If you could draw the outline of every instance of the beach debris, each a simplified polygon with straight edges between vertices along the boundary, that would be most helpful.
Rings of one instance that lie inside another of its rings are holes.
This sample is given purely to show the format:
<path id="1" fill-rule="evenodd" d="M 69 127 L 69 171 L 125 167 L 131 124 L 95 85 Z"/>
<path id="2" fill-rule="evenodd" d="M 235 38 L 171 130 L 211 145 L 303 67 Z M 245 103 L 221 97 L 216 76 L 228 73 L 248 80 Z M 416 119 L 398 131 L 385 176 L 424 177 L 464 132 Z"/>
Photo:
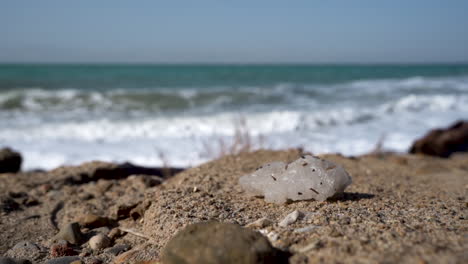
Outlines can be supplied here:
<path id="1" fill-rule="evenodd" d="M 94 250 L 98 250 L 106 248 L 111 244 L 111 242 L 110 238 L 103 234 L 98 234 L 90 238 L 89 243 L 90 248 Z"/>
<path id="2" fill-rule="evenodd" d="M 336 164 L 330 161 L 324 160 L 310 155 L 306 155 L 288 164 L 281 162 L 275 162 L 269 163 L 259 168 L 251 174 L 243 176 L 239 179 L 239 184 L 249 193 L 255 196 L 264 196 L 265 201 L 280 204 L 286 203 L 288 199 L 296 201 L 314 199 L 318 201 L 324 201 L 329 198 L 342 193 L 346 187 L 352 183 L 352 179 L 342 166 Z"/>
<path id="3" fill-rule="evenodd" d="M 264 217 L 257 220 L 246 225 L 246 227 L 251 228 L 264 228 L 273 224 L 273 223 L 274 222 L 269 219 Z"/>
<path id="4" fill-rule="evenodd" d="M 295 210 L 289 214 L 281 221 L 280 221 L 278 225 L 281 227 L 285 227 L 295 222 L 300 218 L 298 217 L 304 216 L 302 215 L 304 214 L 297 210 Z"/>

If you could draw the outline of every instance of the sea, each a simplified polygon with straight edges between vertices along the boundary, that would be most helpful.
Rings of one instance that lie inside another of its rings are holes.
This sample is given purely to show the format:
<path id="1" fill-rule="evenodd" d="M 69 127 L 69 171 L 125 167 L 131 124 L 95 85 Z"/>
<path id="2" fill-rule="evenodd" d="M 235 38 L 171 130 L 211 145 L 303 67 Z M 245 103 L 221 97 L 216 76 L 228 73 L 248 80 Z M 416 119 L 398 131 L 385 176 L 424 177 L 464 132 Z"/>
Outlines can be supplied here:
<path id="1" fill-rule="evenodd" d="M 273 149 L 302 148 L 315 154 L 338 153 L 345 155 L 361 155 L 372 151 L 378 146 L 387 151 L 406 152 L 414 140 L 436 127 L 445 127 L 460 119 L 468 119 L 468 65 L 459 64 L 389 65 L 348 64 L 344 65 L 296 65 L 290 64 L 268 65 L 191 64 L 187 65 L 73 64 L 2 64 L 0 68 L 0 147 L 8 146 L 23 153 L 23 169 L 50 169 L 63 165 L 73 165 L 92 160 L 116 162 L 131 162 L 137 165 L 191 167 L 213 159 L 227 152 L 240 141 L 247 141 L 250 149 Z"/>

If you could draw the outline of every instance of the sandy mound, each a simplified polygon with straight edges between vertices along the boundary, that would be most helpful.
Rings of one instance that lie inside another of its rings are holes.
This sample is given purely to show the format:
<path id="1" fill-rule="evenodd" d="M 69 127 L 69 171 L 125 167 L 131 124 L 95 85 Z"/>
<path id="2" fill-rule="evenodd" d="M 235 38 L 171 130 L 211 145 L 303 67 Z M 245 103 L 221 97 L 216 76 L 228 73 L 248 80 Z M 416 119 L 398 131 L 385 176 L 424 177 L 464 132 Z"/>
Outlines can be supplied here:
<path id="1" fill-rule="evenodd" d="M 238 184 L 239 177 L 251 172 L 265 163 L 275 161 L 291 162 L 303 154 L 296 150 L 282 151 L 260 151 L 222 158 L 182 172 L 158 185 L 147 181 L 145 176 L 133 176 L 116 179 L 98 179 L 88 182 L 78 183 L 57 182 L 50 173 L 0 174 L 0 187 L 5 198 L 17 203 L 20 209 L 2 213 L 0 228 L 2 236 L 1 254 L 12 255 L 5 252 L 21 240 L 27 240 L 39 244 L 47 249 L 52 244 L 51 239 L 57 232 L 50 223 L 51 213 L 59 202 L 63 203 L 56 213 L 57 224 L 59 228 L 70 222 L 75 221 L 87 213 L 93 213 L 113 220 L 113 228 L 130 229 L 134 234 L 123 232 L 122 236 L 116 236 L 113 244 L 127 244 L 132 249 L 116 257 L 103 252 L 89 252 L 87 243 L 74 247 L 83 258 L 97 257 L 107 262 L 122 263 L 146 260 L 158 260 L 161 250 L 175 233 L 188 224 L 208 220 L 235 223 L 244 226 L 261 218 L 268 218 L 273 223 L 248 227 L 264 233 L 274 246 L 292 253 L 290 263 L 341 262 L 355 263 L 398 262 L 462 263 L 468 256 L 467 202 L 466 197 L 468 189 L 468 155 L 456 155 L 449 159 L 444 159 L 421 156 L 386 154 L 348 158 L 337 155 L 326 155 L 321 157 L 343 165 L 353 178 L 353 184 L 347 188 L 343 197 L 333 201 L 301 201 L 282 205 L 267 203 L 261 198 L 249 197 Z M 300 212 L 300 217 L 289 225 L 279 226 L 281 220 L 296 209 Z M 12 191 L 16 193 L 25 192 L 28 199 L 35 199 L 36 203 L 28 206 L 26 198 L 5 196 Z M 37 258 L 42 260 L 52 258 L 47 252 Z M 85 235 L 94 231 L 83 227 Z"/>

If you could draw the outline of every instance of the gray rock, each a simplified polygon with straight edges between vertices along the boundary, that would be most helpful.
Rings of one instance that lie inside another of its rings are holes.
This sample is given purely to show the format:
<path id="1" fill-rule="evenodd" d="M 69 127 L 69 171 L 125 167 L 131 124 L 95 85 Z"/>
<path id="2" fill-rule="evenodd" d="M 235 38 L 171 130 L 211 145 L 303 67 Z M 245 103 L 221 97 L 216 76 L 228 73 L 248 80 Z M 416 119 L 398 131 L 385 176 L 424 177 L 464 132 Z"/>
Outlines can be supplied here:
<path id="1" fill-rule="evenodd" d="M 18 243 L 12 248 L 15 249 L 19 249 L 36 250 L 40 250 L 40 248 L 37 244 L 27 241 L 22 241 Z"/>
<path id="2" fill-rule="evenodd" d="M 174 236 L 168 243 L 162 252 L 162 262 L 167 264 L 184 263 L 188 264 L 203 263 L 209 264 L 212 263 L 240 263 L 251 264 L 268 263 L 287 263 L 287 257 L 280 251 L 272 247 L 267 238 L 258 233 L 234 224 L 214 222 L 203 222 L 190 225 L 185 228 Z"/>
<path id="3" fill-rule="evenodd" d="M 111 244 L 111 242 L 110 238 L 103 234 L 98 234 L 90 238 L 89 242 L 89 246 L 94 250 L 98 250 L 106 248 Z"/>
<path id="4" fill-rule="evenodd" d="M 80 230 L 80 227 L 78 223 L 70 223 L 63 227 L 55 237 L 55 241 L 61 240 L 65 240 L 72 244 L 78 244 L 82 242 L 83 240 L 83 235 Z"/>
<path id="5" fill-rule="evenodd" d="M 69 264 L 75 261 L 77 261 L 81 259 L 77 256 L 64 256 L 66 257 L 62 257 L 49 260 L 44 263 L 47 264 Z"/>
<path id="6" fill-rule="evenodd" d="M 19 259 L 10 258 L 6 257 L 0 257 L 0 264 L 31 264 L 31 262 L 27 260 Z"/>
<path id="7" fill-rule="evenodd" d="M 131 247 L 129 245 L 125 244 L 118 244 L 114 246 L 103 251 L 106 253 L 111 254 L 115 256 L 116 256 L 124 252 L 129 250 Z"/>
<path id="8" fill-rule="evenodd" d="M 27 241 L 21 241 L 14 246 L 5 253 L 4 257 L 9 257 L 15 259 L 25 259 L 30 260 L 35 262 L 40 260 L 44 258 L 47 254 L 47 250 L 44 248 L 34 243 Z"/>
<path id="9" fill-rule="evenodd" d="M 18 172 L 21 168 L 22 158 L 20 154 L 21 153 L 16 152 L 9 148 L 3 148 L 1 149 L 0 150 L 0 173 L 14 173 Z"/>

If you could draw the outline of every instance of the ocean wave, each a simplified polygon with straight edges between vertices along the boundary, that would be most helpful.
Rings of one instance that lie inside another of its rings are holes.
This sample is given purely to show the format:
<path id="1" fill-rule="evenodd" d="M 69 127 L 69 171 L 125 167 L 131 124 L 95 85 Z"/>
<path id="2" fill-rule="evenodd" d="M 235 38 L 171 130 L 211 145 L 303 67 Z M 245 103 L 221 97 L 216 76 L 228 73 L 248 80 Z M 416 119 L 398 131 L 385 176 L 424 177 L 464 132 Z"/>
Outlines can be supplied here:
<path id="1" fill-rule="evenodd" d="M 25 139 L 32 137 L 60 139 L 78 139 L 86 141 L 119 141 L 125 138 L 174 138 L 219 135 L 232 136 L 235 130 L 236 121 L 243 119 L 251 134 L 255 135 L 313 130 L 325 127 L 347 126 L 371 122 L 375 120 L 397 116 L 420 113 L 426 115 L 431 113 L 456 112 L 468 112 L 468 96 L 444 95 L 408 95 L 378 106 L 343 106 L 337 105 L 311 110 L 277 110 L 254 112 L 223 112 L 199 115 L 192 114 L 186 115 L 145 117 L 133 119 L 115 119 L 104 118 L 37 123 L 34 127 L 27 127 L 27 121 L 23 120 L 17 127 L 4 127 L 0 132 L 0 137 L 6 140 L 21 137 Z"/>
<path id="2" fill-rule="evenodd" d="M 72 89 L 53 90 L 41 88 L 15 89 L 0 91 L 0 110 L 5 111 L 36 112 L 53 112 L 68 111 L 80 109 L 84 111 L 95 112 L 116 112 L 141 111 L 151 113 L 165 113 L 190 112 L 195 111 L 207 113 L 215 111 L 232 111 L 238 109 L 257 110 L 280 109 L 294 109 L 300 107 L 315 108 L 325 104 L 339 104 L 344 100 L 353 100 L 360 104 L 386 104 L 390 100 L 413 94 L 430 95 L 445 94 L 462 95 L 468 93 L 468 76 L 436 78 L 416 77 L 401 79 L 384 79 L 355 81 L 338 84 L 313 84 L 281 83 L 271 86 L 227 86 L 167 88 L 161 87 L 133 89 L 129 88 L 125 89 L 121 88 L 100 90 Z"/>
<path id="3" fill-rule="evenodd" d="M 362 80 L 354 81 L 348 84 L 342 84 L 354 89 L 367 92 L 379 92 L 386 91 L 391 92 L 402 91 L 407 92 L 423 90 L 427 92 L 429 90 L 441 90 L 455 92 L 468 92 L 468 76 L 446 77 L 427 77 L 415 76 L 413 77 L 398 79 L 388 79 L 366 80 Z"/>

